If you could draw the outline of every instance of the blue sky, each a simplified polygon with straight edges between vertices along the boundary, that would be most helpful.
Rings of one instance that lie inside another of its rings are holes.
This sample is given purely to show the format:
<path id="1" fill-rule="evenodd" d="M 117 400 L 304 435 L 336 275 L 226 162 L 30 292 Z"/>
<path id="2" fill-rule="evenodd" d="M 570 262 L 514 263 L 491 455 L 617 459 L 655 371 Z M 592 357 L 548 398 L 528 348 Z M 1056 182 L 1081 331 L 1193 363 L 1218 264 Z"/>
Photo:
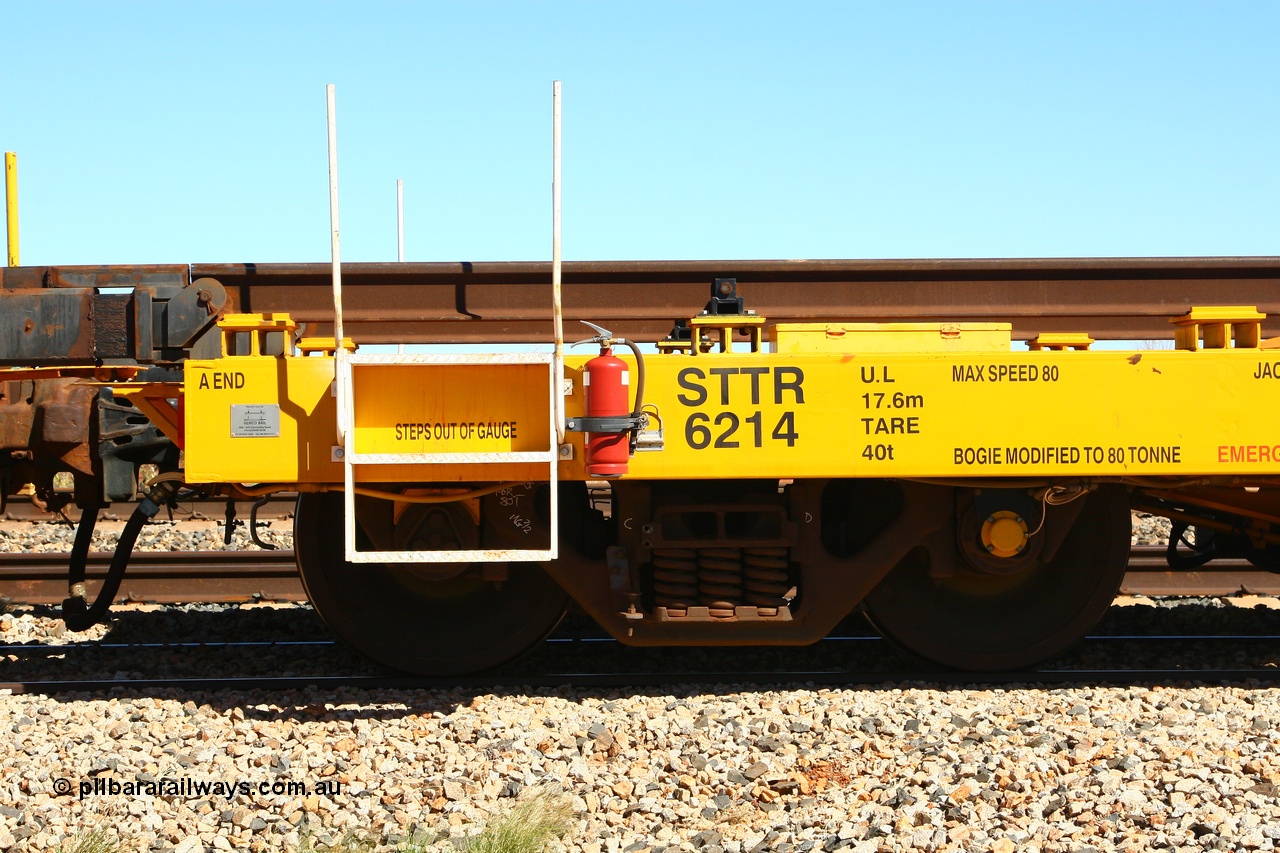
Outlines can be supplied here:
<path id="1" fill-rule="evenodd" d="M 406 182 L 406 253 L 409 260 L 512 260 L 550 257 L 551 80 L 564 80 L 565 259 L 947 257 L 1280 254 L 1280 4 L 1217 2 L 696 3 L 79 3 L 0 0 L 0 148 L 20 154 L 22 259 L 25 264 L 326 261 L 329 253 L 324 86 L 337 85 L 344 260 L 395 260 L 395 179 Z"/>

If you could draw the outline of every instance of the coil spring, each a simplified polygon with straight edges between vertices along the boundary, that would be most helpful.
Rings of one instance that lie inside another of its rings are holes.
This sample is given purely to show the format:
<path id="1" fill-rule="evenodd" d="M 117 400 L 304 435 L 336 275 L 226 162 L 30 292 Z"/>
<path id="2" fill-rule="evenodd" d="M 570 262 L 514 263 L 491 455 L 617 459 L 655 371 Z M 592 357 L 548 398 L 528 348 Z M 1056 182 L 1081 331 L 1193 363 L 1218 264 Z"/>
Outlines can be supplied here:
<path id="1" fill-rule="evenodd" d="M 742 552 L 735 548 L 704 548 L 698 550 L 698 581 L 699 603 L 709 608 L 711 616 L 732 616 L 734 607 L 743 601 L 743 577 Z"/>
<path id="2" fill-rule="evenodd" d="M 655 599 L 656 605 L 674 610 L 684 610 L 697 603 L 698 594 L 697 551 L 693 549 L 655 549 L 652 553 Z"/>
<path id="3" fill-rule="evenodd" d="M 788 549 L 780 547 L 749 547 L 744 549 L 745 598 L 748 603 L 764 607 L 778 607 L 785 603 L 785 597 L 792 587 L 788 570 Z"/>
<path id="4" fill-rule="evenodd" d="M 792 588 L 789 568 L 789 549 L 782 547 L 750 547 L 748 548 L 656 549 L 652 552 L 655 605 L 674 610 L 684 610 L 696 604 L 708 607 L 711 616 L 731 617 L 737 605 L 748 604 L 763 608 L 777 608 L 786 603 L 786 595 Z"/>

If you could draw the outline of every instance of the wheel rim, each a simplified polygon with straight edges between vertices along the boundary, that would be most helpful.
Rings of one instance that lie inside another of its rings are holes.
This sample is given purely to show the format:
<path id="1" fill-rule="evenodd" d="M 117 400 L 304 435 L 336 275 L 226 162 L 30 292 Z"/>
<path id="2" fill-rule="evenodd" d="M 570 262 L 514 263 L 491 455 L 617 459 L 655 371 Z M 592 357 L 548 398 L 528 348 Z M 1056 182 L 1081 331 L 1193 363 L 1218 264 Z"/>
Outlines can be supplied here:
<path id="1" fill-rule="evenodd" d="M 316 611 L 336 634 L 365 655 L 392 668 L 423 675 L 446 676 L 478 672 L 508 663 L 539 645 L 561 620 L 569 597 L 538 565 L 530 563 L 509 564 L 507 578 L 499 585 L 469 573 L 449 577 L 416 571 L 412 565 L 347 563 L 343 557 L 343 500 L 340 493 L 300 494 L 296 513 L 294 546 L 303 585 Z"/>
<path id="2" fill-rule="evenodd" d="M 893 569 L 866 599 L 863 606 L 872 623 L 887 637 L 920 656 L 949 667 L 985 671 L 1022 669 L 1054 656 L 1085 636 L 1115 597 L 1127 566 L 1130 543 L 1130 519 L 1127 495 L 1122 487 L 1107 485 L 1079 500 L 1087 501 L 1054 558 L 1048 562 L 1037 561 L 1020 572 L 1004 574 L 959 571 L 953 578 L 930 578 L 927 552 L 919 548 Z M 957 545 L 957 562 L 966 559 Z"/>

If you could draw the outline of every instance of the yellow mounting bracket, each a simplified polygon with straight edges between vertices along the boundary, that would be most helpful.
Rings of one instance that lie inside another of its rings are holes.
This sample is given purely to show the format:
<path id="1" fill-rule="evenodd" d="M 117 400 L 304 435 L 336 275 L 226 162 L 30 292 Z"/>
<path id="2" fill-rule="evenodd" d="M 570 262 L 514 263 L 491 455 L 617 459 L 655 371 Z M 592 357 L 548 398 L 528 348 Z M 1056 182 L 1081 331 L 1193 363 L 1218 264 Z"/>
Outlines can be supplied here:
<path id="1" fill-rule="evenodd" d="M 1229 347 L 1233 341 L 1236 348 L 1258 348 L 1261 337 L 1261 322 L 1267 317 L 1253 306 L 1194 307 L 1186 314 L 1170 320 L 1175 326 L 1175 349 L 1195 351 L 1201 348 L 1200 343 L 1203 339 L 1203 349 L 1224 349 Z"/>
<path id="2" fill-rule="evenodd" d="M 690 319 L 691 337 L 695 344 L 690 350 L 695 356 L 701 352 L 709 352 L 718 345 L 718 352 L 725 353 L 732 352 L 734 330 L 740 330 L 748 336 L 748 352 L 757 353 L 762 351 L 762 340 L 765 318 L 754 315 L 714 315 L 708 314 L 694 317 Z M 702 333 L 705 330 L 715 337 L 706 344 L 702 344 Z"/>
<path id="3" fill-rule="evenodd" d="M 322 337 L 308 336 L 301 338 L 298 342 L 298 349 L 301 355 L 305 356 L 315 353 L 332 356 L 337 350 L 334 337 Z M 349 352 L 355 352 L 358 348 L 352 338 L 343 336 L 343 349 Z"/>
<path id="4" fill-rule="evenodd" d="M 1051 351 L 1088 350 L 1095 340 L 1086 333 L 1041 333 L 1027 342 L 1028 349 L 1032 351 Z"/>
<path id="5" fill-rule="evenodd" d="M 227 356 L 293 355 L 293 343 L 292 336 L 298 325 L 287 313 L 265 313 L 261 314 L 228 314 L 217 322 L 222 336 L 222 355 Z"/>

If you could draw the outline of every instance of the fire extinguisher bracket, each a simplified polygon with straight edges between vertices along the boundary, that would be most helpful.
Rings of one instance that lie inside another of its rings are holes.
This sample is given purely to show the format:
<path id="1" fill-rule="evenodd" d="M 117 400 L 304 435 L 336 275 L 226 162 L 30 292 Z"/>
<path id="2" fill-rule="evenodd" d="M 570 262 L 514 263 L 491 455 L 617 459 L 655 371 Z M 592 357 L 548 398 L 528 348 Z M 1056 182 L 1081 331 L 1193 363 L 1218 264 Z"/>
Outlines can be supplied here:
<path id="1" fill-rule="evenodd" d="M 648 425 L 648 414 L 641 414 L 637 416 L 586 417 L 566 419 L 565 425 L 568 432 L 606 433 L 617 434 L 642 430 Z"/>

